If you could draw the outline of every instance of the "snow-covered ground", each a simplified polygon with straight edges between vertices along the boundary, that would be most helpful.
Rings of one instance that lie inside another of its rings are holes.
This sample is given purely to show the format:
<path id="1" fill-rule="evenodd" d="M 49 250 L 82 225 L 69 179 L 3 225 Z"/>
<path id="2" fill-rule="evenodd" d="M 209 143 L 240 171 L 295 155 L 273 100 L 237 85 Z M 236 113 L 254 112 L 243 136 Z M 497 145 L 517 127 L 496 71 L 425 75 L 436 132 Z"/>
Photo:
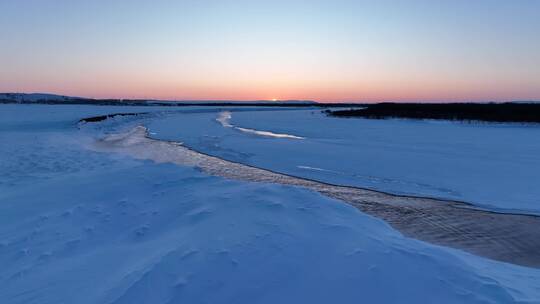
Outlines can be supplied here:
<path id="1" fill-rule="evenodd" d="M 306 139 L 261 137 L 225 127 L 215 121 L 220 112 L 194 108 L 178 110 L 185 114 L 156 114 L 141 120 L 134 117 L 119 117 L 106 123 L 77 127 L 78 118 L 121 112 L 148 112 L 148 108 L 74 106 L 0 105 L 0 285 L 0 303 L 360 303 L 540 303 L 540 270 L 496 262 L 451 249 L 432 245 L 404 237 L 382 221 L 366 215 L 346 204 L 297 187 L 235 181 L 209 176 L 193 168 L 134 159 L 123 155 L 94 152 L 87 148 L 95 139 L 125 126 L 140 123 L 150 126 L 156 136 L 173 137 L 201 149 L 239 160 L 252 161 L 266 149 L 275 153 L 276 162 L 291 163 L 286 147 L 314 142 L 337 147 L 340 141 L 333 138 L 334 120 L 308 132 L 309 125 L 302 129 L 302 120 L 286 125 L 288 118 L 323 119 L 306 111 L 282 111 L 276 116 L 269 112 L 232 112 L 232 124 L 249 129 L 302 136 Z M 305 151 L 305 161 L 294 166 L 323 167 L 314 163 L 318 152 L 309 150 L 313 145 Z M 252 141 L 266 144 L 259 150 L 252 150 Z M 248 145 L 229 148 L 226 144 Z M 266 124 L 259 116 L 268 117 Z M 150 111 L 172 110 L 155 108 Z"/>
<path id="2" fill-rule="evenodd" d="M 438 121 L 349 119 L 328 117 L 317 110 L 249 111 L 236 111 L 228 109 L 220 113 L 198 113 L 190 115 L 170 115 L 160 120 L 153 120 L 149 126 L 158 138 L 181 141 L 198 150 L 227 159 L 298 176 L 311 178 L 332 183 L 359 186 L 401 194 L 421 195 L 465 201 L 485 208 L 540 214 L 540 172 L 540 125 L 469 123 Z M 242 129 L 258 130 L 258 134 L 242 132 Z"/>

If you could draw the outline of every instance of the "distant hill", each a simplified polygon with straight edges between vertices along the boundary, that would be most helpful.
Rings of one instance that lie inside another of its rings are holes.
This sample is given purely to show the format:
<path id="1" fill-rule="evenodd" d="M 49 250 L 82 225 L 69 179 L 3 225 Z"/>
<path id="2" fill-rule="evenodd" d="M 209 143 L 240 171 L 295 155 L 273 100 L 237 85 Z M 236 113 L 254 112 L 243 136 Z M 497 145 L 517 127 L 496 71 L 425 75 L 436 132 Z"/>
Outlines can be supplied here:
<path id="1" fill-rule="evenodd" d="M 82 104 L 105 105 L 127 105 L 150 106 L 178 106 L 201 105 L 212 105 L 216 106 L 223 105 L 239 105 L 246 106 L 250 105 L 279 106 L 316 106 L 320 104 L 313 101 L 305 100 L 293 100 L 273 101 L 263 100 L 245 101 L 223 100 L 185 100 L 181 101 L 165 100 L 120 99 L 97 99 L 81 97 L 75 97 L 51 94 L 39 93 L 0 93 L 0 103 L 40 104 Z"/>
<path id="2" fill-rule="evenodd" d="M 9 103 L 32 104 L 116 104 L 120 103 L 120 100 L 108 99 L 99 100 L 95 99 L 79 97 L 73 97 L 60 95 L 41 93 L 0 93 L 0 103 Z M 140 101 L 139 103 L 144 103 L 144 101 Z"/>
<path id="3" fill-rule="evenodd" d="M 59 101 L 57 102 L 82 99 L 77 97 L 71 97 L 60 95 L 40 93 L 32 93 L 28 94 L 24 93 L 0 93 L 0 100 L 5 101 L 14 101 L 20 103 L 35 103 L 43 101 Z"/>

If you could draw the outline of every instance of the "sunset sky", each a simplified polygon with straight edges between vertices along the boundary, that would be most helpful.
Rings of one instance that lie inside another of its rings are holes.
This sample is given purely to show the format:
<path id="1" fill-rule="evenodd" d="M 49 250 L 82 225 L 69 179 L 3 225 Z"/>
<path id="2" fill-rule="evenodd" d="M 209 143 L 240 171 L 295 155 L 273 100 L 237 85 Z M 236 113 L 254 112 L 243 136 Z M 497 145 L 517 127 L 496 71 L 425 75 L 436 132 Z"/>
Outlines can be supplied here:
<path id="1" fill-rule="evenodd" d="M 203 1 L 152 1 L 0 0 L 0 92 L 42 92 L 100 98 L 122 98 L 252 100 L 259 99 L 306 99 L 322 101 L 466 101 L 540 100 L 540 1 L 531 0 L 379 1 L 293 1 Z"/>

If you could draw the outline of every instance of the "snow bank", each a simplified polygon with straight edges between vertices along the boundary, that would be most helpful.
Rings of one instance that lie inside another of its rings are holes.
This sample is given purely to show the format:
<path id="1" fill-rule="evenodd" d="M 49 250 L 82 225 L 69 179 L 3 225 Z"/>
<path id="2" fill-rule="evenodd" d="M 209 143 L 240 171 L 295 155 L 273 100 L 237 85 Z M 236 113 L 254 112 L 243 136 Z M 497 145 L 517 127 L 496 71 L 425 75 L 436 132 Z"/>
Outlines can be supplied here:
<path id="1" fill-rule="evenodd" d="M 493 262 L 404 238 L 382 222 L 361 214 L 355 209 L 305 190 L 273 185 L 240 183 L 209 177 L 188 168 L 144 163 L 121 163 L 91 174 L 74 175 L 16 191 L 3 198 L 0 205 L 2 245 L 0 252 L 0 296 L 4 303 L 175 303 L 179 302 L 220 303 L 357 303 L 361 301 L 388 303 L 510 303 L 519 300 L 536 300 L 540 294 L 537 283 L 540 276 L 538 271 Z"/>
<path id="2" fill-rule="evenodd" d="M 287 175 L 210 156 L 187 148 L 176 142 L 156 140 L 148 137 L 146 127 L 138 126 L 123 133 L 109 135 L 90 147 L 100 151 L 122 153 L 140 159 L 148 159 L 161 163 L 165 162 L 196 167 L 207 173 L 222 177 L 251 182 L 260 182 L 299 186 L 318 192 L 332 198 L 336 198 L 350 204 L 362 211 L 385 220 L 405 235 L 433 243 L 461 249 L 482 256 L 519 265 L 534 267 L 540 266 L 540 231 L 530 228 L 540 226 L 540 217 L 527 215 L 496 213 L 477 209 L 459 202 L 443 201 L 426 198 L 397 196 L 365 189 L 333 185 Z"/>

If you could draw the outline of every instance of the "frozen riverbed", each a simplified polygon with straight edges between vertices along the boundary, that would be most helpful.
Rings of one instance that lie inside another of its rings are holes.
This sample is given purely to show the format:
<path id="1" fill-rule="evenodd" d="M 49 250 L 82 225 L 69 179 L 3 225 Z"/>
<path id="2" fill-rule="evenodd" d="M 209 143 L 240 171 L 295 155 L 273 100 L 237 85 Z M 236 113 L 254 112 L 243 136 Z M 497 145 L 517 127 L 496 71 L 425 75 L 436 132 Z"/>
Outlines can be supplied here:
<path id="1" fill-rule="evenodd" d="M 298 176 L 306 177 L 337 184 L 358 186 L 401 194 L 420 195 L 465 201 L 494 210 L 526 212 L 540 214 L 540 186 L 538 188 L 540 157 L 540 125 L 461 123 L 405 120 L 374 120 L 333 118 L 325 116 L 317 110 L 253 111 L 236 111 L 227 108 L 230 117 L 226 122 L 234 127 L 225 127 L 217 121 L 223 113 L 198 113 L 169 115 L 147 124 L 157 138 L 181 141 L 198 150 L 227 159 Z M 266 131 L 278 134 L 287 134 L 298 138 L 279 138 L 241 132 L 237 128 Z"/>

